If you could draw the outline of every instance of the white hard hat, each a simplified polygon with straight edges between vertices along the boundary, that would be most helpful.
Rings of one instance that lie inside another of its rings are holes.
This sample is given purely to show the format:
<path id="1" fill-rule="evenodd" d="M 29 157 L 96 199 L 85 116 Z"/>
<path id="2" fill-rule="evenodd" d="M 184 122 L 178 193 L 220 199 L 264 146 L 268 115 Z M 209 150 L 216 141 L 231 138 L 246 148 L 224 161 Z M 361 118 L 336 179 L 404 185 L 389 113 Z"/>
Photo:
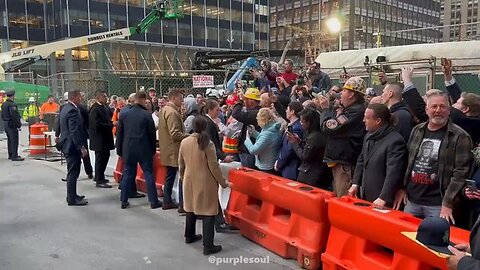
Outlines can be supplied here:
<path id="1" fill-rule="evenodd" d="M 64 100 L 68 100 L 68 92 L 65 92 L 63 96 Z"/>
<path id="2" fill-rule="evenodd" d="M 30 97 L 28 101 L 31 102 L 35 102 L 35 98 L 34 97 Z"/>
<path id="3" fill-rule="evenodd" d="M 206 90 L 206 94 L 207 98 L 214 98 L 219 99 L 220 97 L 219 91 L 216 89 L 209 88 Z"/>

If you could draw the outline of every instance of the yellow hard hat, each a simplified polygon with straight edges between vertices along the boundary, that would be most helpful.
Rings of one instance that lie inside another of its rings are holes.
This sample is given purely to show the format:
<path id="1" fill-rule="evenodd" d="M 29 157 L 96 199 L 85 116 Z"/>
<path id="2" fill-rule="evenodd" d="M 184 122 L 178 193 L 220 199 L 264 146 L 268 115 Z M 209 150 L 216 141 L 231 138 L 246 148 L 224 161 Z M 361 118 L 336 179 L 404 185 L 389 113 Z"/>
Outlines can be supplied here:
<path id="1" fill-rule="evenodd" d="M 260 101 L 260 91 L 256 88 L 248 88 L 245 94 L 244 93 L 244 97 L 250 99 L 258 101 Z"/>

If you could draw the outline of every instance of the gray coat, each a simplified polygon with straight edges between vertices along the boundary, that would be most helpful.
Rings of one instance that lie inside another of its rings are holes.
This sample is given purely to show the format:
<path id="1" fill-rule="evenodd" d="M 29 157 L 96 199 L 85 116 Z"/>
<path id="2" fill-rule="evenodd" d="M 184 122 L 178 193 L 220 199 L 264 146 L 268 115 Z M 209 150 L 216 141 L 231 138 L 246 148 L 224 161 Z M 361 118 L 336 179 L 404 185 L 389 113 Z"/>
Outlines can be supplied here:
<path id="1" fill-rule="evenodd" d="M 361 153 L 358 159 L 352 183 L 362 187 L 362 198 L 371 202 L 379 198 L 385 201 L 387 206 L 392 206 L 394 201 L 396 191 L 401 185 L 406 166 L 407 156 L 407 148 L 403 138 L 391 125 L 386 125 L 374 132 L 368 132 L 365 138 Z"/>

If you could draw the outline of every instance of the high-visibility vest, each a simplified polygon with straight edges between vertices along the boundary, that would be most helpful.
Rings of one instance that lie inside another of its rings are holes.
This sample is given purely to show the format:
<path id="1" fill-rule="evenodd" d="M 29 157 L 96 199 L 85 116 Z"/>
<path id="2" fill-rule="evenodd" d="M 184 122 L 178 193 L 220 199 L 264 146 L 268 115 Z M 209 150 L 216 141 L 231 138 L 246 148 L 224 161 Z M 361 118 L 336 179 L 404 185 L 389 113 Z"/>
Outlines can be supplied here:
<path id="1" fill-rule="evenodd" d="M 239 151 L 238 147 L 239 141 L 237 136 L 233 138 L 226 136 L 224 136 L 222 146 L 222 151 L 227 154 L 234 154 L 239 153 Z M 234 120 L 231 116 L 227 121 L 227 123 L 225 124 L 229 125 L 231 121 L 235 121 Z"/>
<path id="2" fill-rule="evenodd" d="M 39 111 L 38 106 L 29 104 L 25 109 L 23 114 L 23 118 L 26 122 L 28 118 L 33 117 L 38 117 L 39 113 Z"/>
<path id="3" fill-rule="evenodd" d="M 224 136 L 222 147 L 222 151 L 225 153 L 230 154 L 234 154 L 239 153 L 238 144 L 238 139 L 236 138 L 230 138 L 226 136 Z"/>

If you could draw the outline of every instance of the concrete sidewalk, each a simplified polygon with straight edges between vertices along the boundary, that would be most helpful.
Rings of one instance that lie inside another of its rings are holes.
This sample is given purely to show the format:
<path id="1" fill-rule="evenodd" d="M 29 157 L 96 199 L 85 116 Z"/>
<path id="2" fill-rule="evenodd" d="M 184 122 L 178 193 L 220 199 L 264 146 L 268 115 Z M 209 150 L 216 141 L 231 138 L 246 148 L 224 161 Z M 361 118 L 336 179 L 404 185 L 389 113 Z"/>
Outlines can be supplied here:
<path id="1" fill-rule="evenodd" d="M 78 184 L 78 193 L 86 196 L 90 204 L 85 207 L 68 207 L 65 201 L 66 193 L 65 183 L 59 180 L 65 175 L 65 163 L 62 167 L 59 162 L 50 162 L 27 159 L 23 162 L 12 162 L 7 160 L 6 141 L 0 141 L 0 269 L 5 270 L 30 269 L 82 269 L 188 269 L 193 267 L 197 270 L 208 269 L 298 269 L 295 261 L 283 259 L 236 233 L 215 235 L 215 242 L 225 249 L 214 258 L 203 256 L 201 242 L 188 245 L 184 243 L 184 216 L 180 216 L 175 210 L 164 211 L 160 209 L 151 210 L 146 198 L 130 200 L 131 207 L 125 210 L 120 209 L 119 192 L 116 185 L 111 189 L 98 189 L 94 187 L 94 182 L 86 178 L 83 169 Z M 241 258 L 268 258 L 268 263 L 244 264 L 221 263 L 217 266 L 215 261 L 220 258 Z M 21 144 L 26 145 L 26 135 L 22 131 Z M 201 220 L 197 225 L 197 233 L 201 233 Z"/>

